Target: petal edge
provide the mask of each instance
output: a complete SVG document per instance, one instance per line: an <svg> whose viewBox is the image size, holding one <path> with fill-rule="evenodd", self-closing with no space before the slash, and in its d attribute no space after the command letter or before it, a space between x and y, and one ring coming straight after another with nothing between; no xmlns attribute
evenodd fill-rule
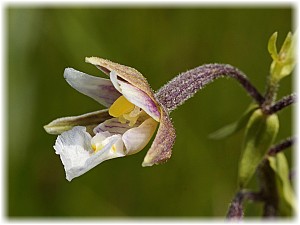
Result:
<svg viewBox="0 0 300 225"><path fill-rule="evenodd" d="M165 109L161 106L161 118L160 125L159 127L155 138L150 149L148 151L146 155L142 164L143 167L155 165L153 164L160 164L166 162L171 156L172 152L172 148L174 144L176 136L174 127L168 114Z"/></svg>
<svg viewBox="0 0 300 225"><path fill-rule="evenodd" d="M142 150L148 143L152 137L157 127L157 123L153 118L149 118L143 122L140 126L132 128L127 131L122 135L122 139L126 148L126 154L130 155L138 152Z"/></svg>
<svg viewBox="0 0 300 225"><path fill-rule="evenodd" d="M119 64L102 58L96 57L86 57L85 60L88 63L90 63L94 65L99 69L108 75L111 71L115 71L119 77L120 77L129 83L145 92L148 96L149 95L152 100L156 101L152 89L151 89L149 84L146 79L140 72L135 69L131 67Z"/></svg>
<svg viewBox="0 0 300 225"><path fill-rule="evenodd" d="M45 131L50 134L60 134L71 129L75 126L85 126L85 127L93 129L95 127L99 124L111 118L111 117L108 112L108 109L103 109L105 110L101 110L84 114L77 116L71 116L59 118L54 120L48 124L44 126Z"/></svg>
<svg viewBox="0 0 300 225"><path fill-rule="evenodd" d="M88 96L92 98L101 104L106 107L109 107L121 94L117 91L112 83L109 79L105 79L100 77L92 76L76 70L72 68L66 68L64 72L64 77L69 84L75 89L81 93Z"/></svg>

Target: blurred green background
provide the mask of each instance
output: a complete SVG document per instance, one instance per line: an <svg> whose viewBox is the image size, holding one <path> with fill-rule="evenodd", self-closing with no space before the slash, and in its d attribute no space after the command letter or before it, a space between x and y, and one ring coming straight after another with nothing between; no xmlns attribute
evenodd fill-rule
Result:
<svg viewBox="0 0 300 225"><path fill-rule="evenodd" d="M223 218L237 187L237 168L240 154L243 131L223 141L214 141L207 138L209 134L224 125L237 119L250 103L251 99L233 79L219 79L201 91L171 114L177 133L177 137L171 160L165 164L142 169L141 164L148 148L133 156L111 160L103 163L70 183L66 180L63 165L52 147L57 137L47 134L42 126L61 116L77 115L103 108L98 103L74 90L66 83L63 77L64 68L69 67L94 75L105 76L93 66L84 62L85 56L98 56L135 68L145 75L154 90L156 90L179 73L206 63L227 63L237 67L247 74L254 85L263 93L265 86L265 82L271 60L267 50L267 42L273 32L278 31L280 46L289 31L293 30L293 10L292 6L262 7L242 7L232 6L216 8L205 6L149 7L112 7L97 5L69 7L63 6L6 5L6 70L8 117L7 129L8 135L6 156L7 160L6 213L8 217L126 217L174 217ZM281 127L277 140L284 138L293 134L292 118L293 106L280 112ZM289 77L282 80L278 98L290 93L293 88L293 79ZM246 216L260 215L262 206L255 204L247 204ZM287 150L289 161L291 150ZM252 185L256 187L255 178Z"/></svg>

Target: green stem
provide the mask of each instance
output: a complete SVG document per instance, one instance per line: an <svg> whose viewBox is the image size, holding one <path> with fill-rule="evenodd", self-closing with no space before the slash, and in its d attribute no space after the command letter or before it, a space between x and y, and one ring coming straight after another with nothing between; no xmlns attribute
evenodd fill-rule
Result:
<svg viewBox="0 0 300 225"><path fill-rule="evenodd" d="M279 85L277 79L274 79L273 75L268 78L268 83L266 92L265 96L265 100L262 105L261 107L263 111L264 112L266 113L275 102Z"/></svg>
<svg viewBox="0 0 300 225"><path fill-rule="evenodd" d="M264 198L264 204L263 217L274 217L278 216L278 194L275 173L271 168L268 160L263 160L263 161L257 170L258 174L258 177L261 189L261 192ZM271 74L268 78L267 88L265 96L265 100L261 106L262 111L267 115L270 109L275 102L279 85L279 81L277 78L276 74Z"/></svg>

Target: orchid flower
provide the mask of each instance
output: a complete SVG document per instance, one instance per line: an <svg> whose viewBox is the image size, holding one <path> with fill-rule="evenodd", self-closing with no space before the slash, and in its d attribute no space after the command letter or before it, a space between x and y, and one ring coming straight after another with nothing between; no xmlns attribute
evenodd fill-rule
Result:
<svg viewBox="0 0 300 225"><path fill-rule="evenodd" d="M92 98L107 108L99 111L84 114L79 116L75 116L60 118L53 121L44 127L47 132L51 134L60 134L57 138L54 147L56 154L59 154L66 173L66 178L69 182L74 178L80 176L104 161L107 160L137 153L143 149L149 142L156 130L158 124L160 124L155 138L150 149L146 155L142 164L144 166L151 166L165 161L171 157L171 150L175 137L175 130L173 126L166 110L156 99L145 77L135 69L125 66L103 59L95 57L88 57L85 61L92 64L109 76L110 79L106 79L89 75L71 68L66 68L64 72L64 76L67 82L76 90Z"/></svg>
<svg viewBox="0 0 300 225"><path fill-rule="evenodd" d="M148 144L159 125L155 138L143 161L142 166L150 166L164 162L170 158L176 135L169 114L175 109L182 104L205 86L220 77L231 77L237 80L253 99L260 105L264 102L264 98L249 81L245 74L230 65L222 64L208 64L200 66L178 75L162 87L154 94L145 77L135 69L100 58L94 57L88 57L85 61L94 65L111 78L109 79L91 76L71 68L65 69L64 76L68 83L78 91L92 98L107 108L102 110L75 116L60 118L53 121L44 127L49 134L59 134L54 146L56 152L60 157L66 172L66 177L69 181L83 174L106 160L138 153Z"/></svg>

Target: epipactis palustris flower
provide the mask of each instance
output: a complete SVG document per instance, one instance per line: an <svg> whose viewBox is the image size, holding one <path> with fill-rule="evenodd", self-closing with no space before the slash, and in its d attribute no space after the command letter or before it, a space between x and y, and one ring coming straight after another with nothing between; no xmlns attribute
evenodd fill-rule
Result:
<svg viewBox="0 0 300 225"><path fill-rule="evenodd" d="M160 124L155 138L143 161L143 166L150 166L164 162L171 157L171 151L175 138L175 130L172 124L167 111L161 103L157 101L145 77L135 69L103 59L95 57L88 57L85 61L92 64L109 76L110 79L106 79L89 75L70 68L65 69L64 76L67 82L78 91L92 98L107 108L106 109L77 116L66 117L57 119L53 121L44 127L47 132L51 134L59 134L55 143L54 148L57 154L59 154L66 172L66 177L69 181L85 173L103 161L136 153L142 150L148 143L155 132L158 124Z"/></svg>

